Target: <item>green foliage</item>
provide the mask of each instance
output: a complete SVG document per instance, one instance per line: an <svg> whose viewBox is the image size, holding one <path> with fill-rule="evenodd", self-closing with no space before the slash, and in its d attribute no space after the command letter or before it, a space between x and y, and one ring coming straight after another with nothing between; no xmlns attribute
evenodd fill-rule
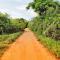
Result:
<svg viewBox="0 0 60 60"><path fill-rule="evenodd" d="M53 39L40 35L38 35L39 40L47 47L48 47L48 48L52 53L53 51L53 55L54 54L58 57L60 57L60 41L56 41Z"/></svg>
<svg viewBox="0 0 60 60"><path fill-rule="evenodd" d="M60 57L60 2L52 0L33 0L33 2L31 2L28 6L28 10L31 6L35 11L36 12L40 15L38 16L33 18L32 21L29 22L28 26L31 30L35 32L39 38L40 41L44 43L45 46L49 48L52 52L56 54L57 57Z"/></svg>
<svg viewBox="0 0 60 60"><path fill-rule="evenodd" d="M40 34L41 32L41 34L45 35L49 37L51 37L57 40L60 40L60 32L59 34L60 30L60 27L58 26L60 23L60 3L59 5L60 2L52 0L34 0L33 2L28 5L28 7L32 7L37 13L38 11L39 16L34 18L33 17L33 21L31 21L30 25L32 26L30 26L32 30L33 27L33 31L36 31ZM34 9L33 7L34 4ZM59 12L59 13L58 14L58 12ZM40 33L39 33L39 32L40 32Z"/></svg>
<svg viewBox="0 0 60 60"><path fill-rule="evenodd" d="M10 17L7 13L0 13L0 57L2 55L9 46L9 44L10 44L15 41L16 41L16 39L23 31L27 26L27 21L25 19L21 18L16 18L14 19Z"/></svg>
<svg viewBox="0 0 60 60"><path fill-rule="evenodd" d="M0 13L0 34L4 34L3 33L6 29L7 28L10 26L10 22L9 15L6 13Z"/></svg>
<svg viewBox="0 0 60 60"><path fill-rule="evenodd" d="M22 18L20 19L19 18L11 20L11 24L12 28L15 28L13 30L17 31L24 30L26 26L27 22L23 19Z"/></svg>
<svg viewBox="0 0 60 60"><path fill-rule="evenodd" d="M36 12L39 13L40 16L47 15L51 16L53 14L53 15L56 14L57 12L59 12L59 9L60 9L60 3L58 1L54 1L54 0L33 0L33 2L29 3L29 5L28 5L27 9L29 9L31 6ZM50 15L51 14L51 15Z"/></svg>
<svg viewBox="0 0 60 60"><path fill-rule="evenodd" d="M21 18L16 18L14 19L10 17L7 13L0 13L0 56L2 56L2 55L12 42L16 41L16 39L23 31L27 26L27 21L25 19Z"/></svg>
<svg viewBox="0 0 60 60"><path fill-rule="evenodd" d="M16 19L10 18L10 16L6 13L0 13L0 34L12 33L20 31L25 29L27 23L25 19L21 18L14 18Z"/></svg>

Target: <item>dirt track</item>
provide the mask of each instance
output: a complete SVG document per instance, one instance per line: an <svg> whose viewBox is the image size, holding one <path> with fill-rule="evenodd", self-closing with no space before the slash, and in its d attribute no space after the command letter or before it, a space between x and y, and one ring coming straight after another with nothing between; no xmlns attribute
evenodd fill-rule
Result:
<svg viewBox="0 0 60 60"><path fill-rule="evenodd" d="M2 60L58 60L51 54L50 53L43 45L38 42L36 37L35 36L29 29L25 29L25 31L22 36L21 36L17 39L15 43L12 44L10 48L6 51L1 59Z"/></svg>

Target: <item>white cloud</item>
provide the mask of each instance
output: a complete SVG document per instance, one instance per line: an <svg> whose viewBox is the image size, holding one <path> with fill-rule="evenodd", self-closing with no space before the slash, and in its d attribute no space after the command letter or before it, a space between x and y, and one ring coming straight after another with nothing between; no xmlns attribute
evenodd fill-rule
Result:
<svg viewBox="0 0 60 60"><path fill-rule="evenodd" d="M21 6L17 6L16 9L19 10L25 10L26 9L26 5L19 5Z"/></svg>
<svg viewBox="0 0 60 60"><path fill-rule="evenodd" d="M10 1L10 3L8 2L8 0L4 0L5 2L1 2L1 0L0 0L0 10L1 12L6 12L11 15L12 17L21 17L21 18L30 19L38 14L37 14L32 9L28 10L26 9L26 6L27 6L27 0L9 0ZM28 2L30 2L30 0L28 0ZM17 2L20 2L20 3ZM14 2L14 1L16 1ZM20 4L20 3L22 3ZM2 1L3 1L3 0ZM32 0L31 0L32 1ZM12 2L13 1L13 2ZM24 3L25 3L25 4Z"/></svg>
<svg viewBox="0 0 60 60"><path fill-rule="evenodd" d="M0 7L0 11L3 12L9 12L9 9L3 8L5 9L1 8Z"/></svg>
<svg viewBox="0 0 60 60"><path fill-rule="evenodd" d="M26 7L26 5L19 5L21 6L17 6L16 9L18 13L19 15L20 13L20 16L25 18L25 17L29 19L38 15L31 9L27 10Z"/></svg>

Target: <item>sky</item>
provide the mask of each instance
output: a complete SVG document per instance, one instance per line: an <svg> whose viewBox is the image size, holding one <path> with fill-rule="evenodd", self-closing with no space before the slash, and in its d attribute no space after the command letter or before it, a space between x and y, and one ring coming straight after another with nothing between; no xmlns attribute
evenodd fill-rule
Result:
<svg viewBox="0 0 60 60"><path fill-rule="evenodd" d="M27 11L26 6L29 4L27 3L34 1L32 0L0 0L0 12L7 12L11 17L16 18L23 18L28 20L36 16L37 15L32 9L28 10Z"/></svg>
<svg viewBox="0 0 60 60"><path fill-rule="evenodd" d="M32 0L0 0L0 12L7 12L11 17L16 18L23 18L29 20L34 17L38 15L32 10L33 9L27 10L26 7L28 4L28 3L34 1ZM60 1L60 0L59 0L59 1Z"/></svg>

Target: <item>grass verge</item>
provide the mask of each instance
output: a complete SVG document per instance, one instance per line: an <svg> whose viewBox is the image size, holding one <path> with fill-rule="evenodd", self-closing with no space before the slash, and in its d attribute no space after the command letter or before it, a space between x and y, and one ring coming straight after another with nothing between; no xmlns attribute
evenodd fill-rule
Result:
<svg viewBox="0 0 60 60"><path fill-rule="evenodd" d="M55 54L57 58L60 58L60 41L59 40L57 41L51 38L41 35L39 35L36 33L37 36L39 41L46 47L54 54Z"/></svg>
<svg viewBox="0 0 60 60"><path fill-rule="evenodd" d="M9 45L15 41L18 37L19 36L23 33L22 32L18 32L16 33L3 35L0 35L0 58L2 56L5 51L9 46Z"/></svg>

